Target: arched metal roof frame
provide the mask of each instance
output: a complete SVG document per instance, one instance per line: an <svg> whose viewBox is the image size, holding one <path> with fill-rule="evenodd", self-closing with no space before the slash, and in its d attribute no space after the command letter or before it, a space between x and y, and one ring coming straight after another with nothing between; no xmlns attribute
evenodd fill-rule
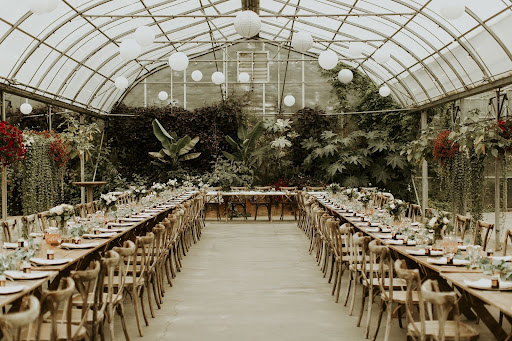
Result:
<svg viewBox="0 0 512 341"><path fill-rule="evenodd" d="M168 45L160 45L144 52L137 60L121 63L106 73L101 69L117 58L118 52L106 57L99 67L94 68L87 64L92 56L111 44L118 46L118 40L132 34L135 29L130 28L112 38L102 28L111 29L117 21L121 26L126 20L114 13L111 19L97 24L89 12L111 0L87 1L87 7L78 9L71 4L72 0L62 0L73 11L64 13L59 20L63 21L41 37L20 27L32 14L27 12L13 24L0 16L0 22L11 26L0 39L0 47L10 34L17 30L33 39L22 54L20 60L7 76L0 75L4 83L11 81L23 70L23 66L40 46L45 46L51 50L43 59L49 59L53 50L59 54L36 81L36 77L44 63L38 67L25 88L74 104L105 113L110 109L108 102L115 92L118 99L124 95L115 90L109 91L104 89L106 84L123 69L132 70L134 63L138 64L137 68L128 74L136 82L165 67L165 63L150 61L146 62L138 61L144 56L155 53L156 59L166 56L178 48L182 51L195 50L197 46L187 47L187 40L193 40L192 36L182 38L179 47L169 37L171 31L177 32L184 29L166 30L161 25L174 17L159 19L152 17L152 23L146 25L157 27L161 33L157 35L168 40ZM413 1L389 0L413 11L405 25L389 16L380 15L372 18L381 25L388 25L396 30L390 35L348 20L348 16L340 15L338 19L328 17L340 23L337 30L310 22L299 17L292 17L288 22L312 26L326 33L333 33L333 41L337 35L357 40L357 36L346 34L339 29L345 24L382 36L383 44L366 43L375 49L389 42L401 48L414 58L415 62L408 66L394 55L391 59L402 69L395 69L389 65L379 65L371 61L374 51L364 54L363 62L358 63L346 63L353 66L363 66L362 70L371 76L373 80L382 83L397 82L391 87L396 98L405 106L413 106L418 104L415 94L403 80L407 75L420 87L429 103L434 100L415 74L414 67L421 65L441 94L436 98L454 95L444 88L445 82L440 80L426 61L431 57L442 71L447 66L458 81L466 90L477 81L466 83L452 63L457 63L462 71L465 72L462 63L449 48L454 42L465 50L481 71L484 80L494 81L503 73L492 74L483 59L467 38L468 34L480 28L488 33L501 48L507 57L512 61L512 54L500 37L487 23L491 20L510 10L512 6L507 4L504 0L498 1L506 7L489 17L481 18L468 6L465 13L478 24L462 33L450 29L444 20L427 7L432 1ZM190 28L206 22L210 29L194 36L198 37L208 34L219 33L227 40L232 38L232 43L240 40L236 34L227 34L222 30L230 25L217 25L215 15L206 14L205 9L212 7L218 14L236 13L240 8L235 7L230 11L223 13L215 6L231 0L221 0L204 4L199 1L199 6L184 12L190 14L200 11L206 15L205 19L190 23ZM427 39L407 26L416 16L420 16L435 24L454 39L438 49ZM63 50L47 42L50 37L59 33L60 29L77 17L85 21L82 26L93 26L90 30ZM40 88L52 70L63 58L77 63L55 94ZM168 0L155 2L150 0L132 0L123 2L124 8L140 2L143 8L126 14L136 16L146 12L150 17L164 6L172 6L177 0ZM325 0L321 2L344 8L350 13L370 14L375 13L359 4L377 4L367 0L356 0L351 4L336 0ZM429 52L426 57L417 55L394 38L400 31L406 31L408 36ZM91 72L72 99L62 97L67 87L82 68ZM278 16L289 7L297 11L322 14L312 8L282 0L272 0L283 5L280 10L276 11L260 6L260 11ZM74 49L94 40L99 34L108 39L85 58L79 59L74 56ZM312 51L318 51L320 46L333 49L342 56L347 56L347 45L334 42L330 42L326 44L317 42ZM78 97L87 85L97 77L101 77L94 91L86 90L91 93L88 101L78 101ZM282 38L281 32L293 33L285 24L273 39ZM92 105L96 96L104 90L102 102ZM263 28L276 24L262 17ZM446 49L451 56L446 56L441 52ZM62 63L57 72L58 74L66 64ZM448 82L454 87L453 79L448 78ZM440 58L446 66L441 65L436 57ZM262 34L274 34L263 29ZM402 96L409 97L408 101L402 100ZM213 44L204 51L214 49ZM389 78L383 78L384 74L389 74ZM466 77L471 80L470 75L466 73ZM41 31L47 31L50 25ZM151 6L145 3L152 2Z"/></svg>

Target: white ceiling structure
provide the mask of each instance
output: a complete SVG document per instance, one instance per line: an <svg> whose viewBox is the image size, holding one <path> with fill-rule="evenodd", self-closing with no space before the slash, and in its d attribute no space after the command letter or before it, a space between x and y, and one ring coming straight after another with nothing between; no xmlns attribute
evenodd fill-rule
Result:
<svg viewBox="0 0 512 341"><path fill-rule="evenodd" d="M108 114L128 90L120 91L113 84L118 76L125 76L133 87L148 75L168 66L167 59L172 52L185 52L191 59L225 45L247 40L236 33L233 24L234 16L243 8L252 8L258 12L262 21L262 28L257 39L287 46L294 32L308 31L316 41L307 55L313 56L328 48L336 52L342 61L366 73L377 85L388 84L396 101L406 108L424 108L512 83L512 2L503 0L467 0L465 13L461 18L449 21L439 14L439 0L261 0L252 2L236 0L59 0L58 8L49 14L35 15L29 9L28 0L0 0L0 90L80 111ZM119 45L124 39L131 38L138 26L150 26L156 34L155 42L144 49L137 59L124 62L119 56ZM391 52L391 60L382 66L373 59L375 50L382 47ZM349 42L364 42L363 57L353 59L348 52Z"/></svg>

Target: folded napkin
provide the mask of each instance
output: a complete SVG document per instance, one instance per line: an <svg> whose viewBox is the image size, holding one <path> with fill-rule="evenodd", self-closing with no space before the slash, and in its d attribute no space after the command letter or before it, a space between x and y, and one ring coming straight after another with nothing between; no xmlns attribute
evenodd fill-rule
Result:
<svg viewBox="0 0 512 341"><path fill-rule="evenodd" d="M57 265L66 264L72 261L72 259L66 258L50 259L33 257L33 258L30 259L31 262L38 265Z"/></svg>
<svg viewBox="0 0 512 341"><path fill-rule="evenodd" d="M406 253L413 255L417 255L419 256L424 255L426 254L425 249L405 249Z"/></svg>
<svg viewBox="0 0 512 341"><path fill-rule="evenodd" d="M373 233L379 232L381 230L378 227L372 228L371 227L369 228L364 229L368 232Z"/></svg>
<svg viewBox="0 0 512 341"><path fill-rule="evenodd" d="M385 244L394 245L403 245L405 241L401 240L388 239L384 241Z"/></svg>
<svg viewBox="0 0 512 341"><path fill-rule="evenodd" d="M117 227L113 227L111 228L99 228L98 230L102 233L109 233L120 232L125 231L125 228Z"/></svg>
<svg viewBox="0 0 512 341"><path fill-rule="evenodd" d="M467 245L458 245L458 249L462 250L466 250L467 249Z"/></svg>
<svg viewBox="0 0 512 341"><path fill-rule="evenodd" d="M118 227L129 227L133 225L133 222L126 222L124 223L108 223L107 226Z"/></svg>
<svg viewBox="0 0 512 341"><path fill-rule="evenodd" d="M427 262L431 264L442 265L446 265L447 263L447 259L446 257L432 258L428 257L430 258L427 258ZM453 259L453 265L468 265L470 264L469 260L459 259Z"/></svg>
<svg viewBox="0 0 512 341"><path fill-rule="evenodd" d="M392 239L392 237L391 233L379 233L374 235L376 236L374 237L381 239Z"/></svg>
<svg viewBox="0 0 512 341"><path fill-rule="evenodd" d="M63 243L59 246L62 248L67 249L84 249L97 247L100 244L96 242L93 243L82 243L78 244L70 243Z"/></svg>
<svg viewBox="0 0 512 341"><path fill-rule="evenodd" d="M381 228L381 232L385 233L389 233L393 230L390 228Z"/></svg>
<svg viewBox="0 0 512 341"><path fill-rule="evenodd" d="M8 249L14 249L18 248L18 243L14 243L4 242L3 244L3 248Z"/></svg>
<svg viewBox="0 0 512 341"><path fill-rule="evenodd" d="M469 287L479 289L491 289L492 287L491 279L487 278L482 278L476 281L464 280L464 284L468 286ZM499 284L499 289L505 290L509 290L512 289L512 282L508 281L500 281Z"/></svg>
<svg viewBox="0 0 512 341"><path fill-rule="evenodd" d="M417 244L415 240L408 239L410 240L407 241L407 245L412 246L416 245Z"/></svg>
<svg viewBox="0 0 512 341"><path fill-rule="evenodd" d="M83 234L83 238L93 239L94 238L109 238L113 237L117 235L117 233L113 232L109 232L113 230L107 230L110 231L106 233L94 234Z"/></svg>

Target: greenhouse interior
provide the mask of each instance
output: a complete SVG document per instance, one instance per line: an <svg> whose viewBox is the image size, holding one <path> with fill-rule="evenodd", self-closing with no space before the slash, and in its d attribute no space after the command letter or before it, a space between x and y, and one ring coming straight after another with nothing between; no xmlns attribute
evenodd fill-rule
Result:
<svg viewBox="0 0 512 341"><path fill-rule="evenodd" d="M508 96L512 94L512 2L502 0L19 0L0 0L0 167L1 171L0 330L1 340L266 340L270 341L351 340L512 340L512 250L512 187L512 123Z"/></svg>

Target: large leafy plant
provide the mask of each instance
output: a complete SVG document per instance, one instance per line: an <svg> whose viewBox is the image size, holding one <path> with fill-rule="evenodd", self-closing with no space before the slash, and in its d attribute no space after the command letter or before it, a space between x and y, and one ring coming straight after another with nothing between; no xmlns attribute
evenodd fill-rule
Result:
<svg viewBox="0 0 512 341"><path fill-rule="evenodd" d="M168 165L173 169L178 169L180 162L198 158L202 154L199 152L191 153L192 150L199 141L199 136L192 139L187 135L181 138L178 138L177 134L173 132L167 132L156 118L153 122L153 130L154 134L161 143L163 148L158 152L149 152L149 155L157 159L162 164Z"/></svg>
<svg viewBox="0 0 512 341"><path fill-rule="evenodd" d="M250 168L261 165L267 146L257 147L257 142L262 135L265 129L264 121L260 121L251 129L244 125L240 126L237 132L238 142L229 136L224 137L231 146L234 152L222 151L223 155L230 161L237 161Z"/></svg>

